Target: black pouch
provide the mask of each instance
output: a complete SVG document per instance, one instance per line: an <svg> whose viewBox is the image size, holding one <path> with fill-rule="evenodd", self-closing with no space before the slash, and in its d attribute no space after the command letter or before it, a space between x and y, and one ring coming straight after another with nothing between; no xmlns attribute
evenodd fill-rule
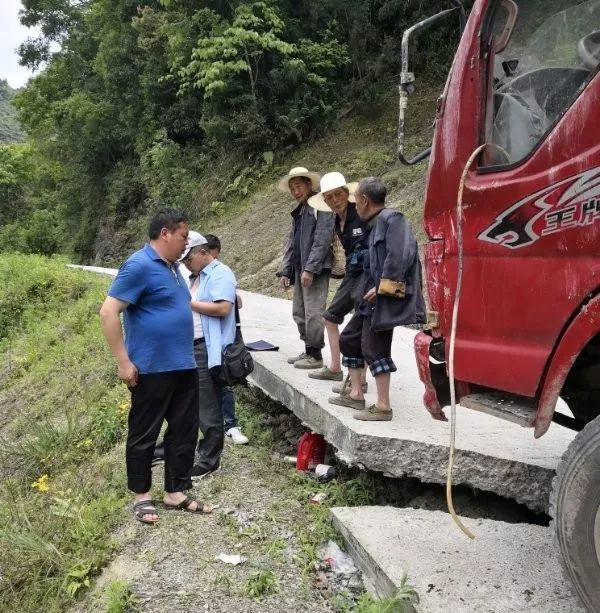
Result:
<svg viewBox="0 0 600 613"><path fill-rule="evenodd" d="M228 385L244 384L248 375L252 373L254 369L254 361L244 342L241 331L241 327L238 307L235 305L236 331L234 342L223 348L222 355L221 366L219 375L222 381Z"/></svg>

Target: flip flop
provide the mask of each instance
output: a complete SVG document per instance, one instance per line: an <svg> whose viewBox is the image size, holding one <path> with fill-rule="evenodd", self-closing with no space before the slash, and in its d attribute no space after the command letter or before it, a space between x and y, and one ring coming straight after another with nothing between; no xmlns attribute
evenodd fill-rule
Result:
<svg viewBox="0 0 600 613"><path fill-rule="evenodd" d="M210 514L218 505L213 506L204 504L203 502L187 495L179 504L175 505L168 504L163 502L164 506L168 509L173 510L182 510L190 513L197 514ZM196 501L197 509L191 509L190 506Z"/></svg>
<svg viewBox="0 0 600 613"><path fill-rule="evenodd" d="M153 514L158 515L155 505L153 500L143 500L138 502L133 505L133 512L134 518L138 521L142 523L149 524L154 524L158 522L158 519L154 520L145 519L143 516Z"/></svg>

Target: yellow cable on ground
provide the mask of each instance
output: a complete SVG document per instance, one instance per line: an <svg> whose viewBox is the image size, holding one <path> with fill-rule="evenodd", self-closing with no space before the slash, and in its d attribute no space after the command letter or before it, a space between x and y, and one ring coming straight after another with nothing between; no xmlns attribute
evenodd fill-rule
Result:
<svg viewBox="0 0 600 613"><path fill-rule="evenodd" d="M453 505L452 488L452 474L454 462L456 430L456 400L454 370L454 357L458 312L462 287L463 265L463 238L462 227L463 205L462 201L464 186L467 174L475 160L487 145L484 144L477 148L471 155L464 169L460 180L457 199L456 213L457 257L458 267L452 318L448 363L451 406L451 434L446 486L446 494L448 509L454 521L464 534L473 540L476 536L464 525L456 513Z"/></svg>

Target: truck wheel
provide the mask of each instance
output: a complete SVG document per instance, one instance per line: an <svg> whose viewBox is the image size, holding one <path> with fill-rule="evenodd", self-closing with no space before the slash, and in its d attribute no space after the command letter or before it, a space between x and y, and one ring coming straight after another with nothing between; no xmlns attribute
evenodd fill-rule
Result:
<svg viewBox="0 0 600 613"><path fill-rule="evenodd" d="M550 512L553 518L556 543L562 555L562 562L566 575L570 580L575 591L589 612L600 613L600 417L597 417L582 430L571 443L562 459L553 482L553 489L550 501Z"/></svg>

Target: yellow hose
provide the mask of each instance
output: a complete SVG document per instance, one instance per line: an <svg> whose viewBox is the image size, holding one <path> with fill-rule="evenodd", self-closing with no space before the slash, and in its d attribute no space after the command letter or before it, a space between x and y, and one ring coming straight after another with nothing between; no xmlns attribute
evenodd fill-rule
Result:
<svg viewBox="0 0 600 613"><path fill-rule="evenodd" d="M484 144L477 148L471 155L464 169L460 180L457 199L456 216L457 248L458 269L453 309L448 363L451 406L451 434L446 486L446 496L448 508L453 520L465 535L471 539L475 538L474 534L466 527L458 516L454 508L452 493L452 473L454 464L456 429L456 399L454 369L454 357L458 312L462 287L463 265L463 240L462 227L463 205L462 201L465 179L474 161L487 145Z"/></svg>

